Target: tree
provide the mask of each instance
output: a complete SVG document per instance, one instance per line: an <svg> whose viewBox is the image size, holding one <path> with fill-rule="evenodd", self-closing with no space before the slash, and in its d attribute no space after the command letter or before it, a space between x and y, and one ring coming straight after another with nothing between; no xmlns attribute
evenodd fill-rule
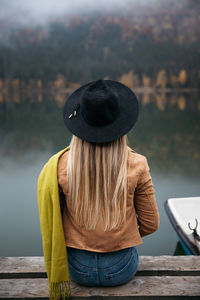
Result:
<svg viewBox="0 0 200 300"><path fill-rule="evenodd" d="M134 75L132 70L127 73L122 74L122 75L119 79L120 82L125 85L131 88L135 85L133 83L134 79Z"/></svg>
<svg viewBox="0 0 200 300"><path fill-rule="evenodd" d="M179 74L178 80L181 85L184 86L187 80L187 74L185 70L181 70Z"/></svg>
<svg viewBox="0 0 200 300"><path fill-rule="evenodd" d="M167 77L166 72L163 68L161 71L159 71L157 75L155 87L166 88L167 82Z"/></svg>
<svg viewBox="0 0 200 300"><path fill-rule="evenodd" d="M149 77L144 74L142 77L142 85L148 87L152 86L151 85L151 81L150 77Z"/></svg>
<svg viewBox="0 0 200 300"><path fill-rule="evenodd" d="M66 86L66 81L65 77L61 74L58 74L56 80L54 82L54 86L57 88L65 88Z"/></svg>
<svg viewBox="0 0 200 300"><path fill-rule="evenodd" d="M139 79L137 74L134 74L134 71L132 70L127 73L122 74L122 75L118 80L125 85L131 88L139 86Z"/></svg>

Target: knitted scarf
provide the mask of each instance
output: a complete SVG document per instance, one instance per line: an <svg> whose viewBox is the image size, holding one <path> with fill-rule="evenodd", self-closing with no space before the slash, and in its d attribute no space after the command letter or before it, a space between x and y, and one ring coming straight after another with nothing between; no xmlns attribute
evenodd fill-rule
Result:
<svg viewBox="0 0 200 300"><path fill-rule="evenodd" d="M43 250L45 263L49 284L49 296L50 300L65 299L65 296L69 297L71 293L70 286L69 272L66 247L64 236L62 220L59 197L59 193L57 175L58 158L70 148L68 147L52 156L43 168L39 176L38 183L38 202L40 222L41 231L43 243Z"/></svg>

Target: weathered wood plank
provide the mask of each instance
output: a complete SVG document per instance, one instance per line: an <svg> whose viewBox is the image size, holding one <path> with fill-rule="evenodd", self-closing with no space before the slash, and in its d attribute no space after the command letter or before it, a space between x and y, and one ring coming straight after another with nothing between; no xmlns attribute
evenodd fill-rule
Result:
<svg viewBox="0 0 200 300"><path fill-rule="evenodd" d="M139 256L139 265L138 269L137 276L144 275L152 276L159 275L164 275L175 276L179 275L186 276L200 276L200 260L198 256ZM44 264L44 257L0 257L0 278L46 278L46 272Z"/></svg>
<svg viewBox="0 0 200 300"><path fill-rule="evenodd" d="M0 279L7 278L45 278L47 277L44 262L44 257L39 257L35 256L33 257L0 257Z"/></svg>
<svg viewBox="0 0 200 300"><path fill-rule="evenodd" d="M139 270L171 270L190 271L200 271L200 257L198 256L193 255L187 256L168 256L162 255L164 256L140 256L139 259Z"/></svg>
<svg viewBox="0 0 200 300"><path fill-rule="evenodd" d="M189 256L141 256L141 259L139 260L138 275L157 276L167 276L165 275L172 276L179 276L177 275L184 276L200 276L200 261L199 256L196 256L193 255Z"/></svg>
<svg viewBox="0 0 200 300"><path fill-rule="evenodd" d="M135 299L141 299L145 296L151 297L151 299L157 298L159 299L163 297L172 297L176 300L176 297L188 297L188 299L196 298L194 299L200 299L200 276L170 277L171 276L162 277L150 277L138 276L126 284L116 287L97 288L95 287L83 287L71 281L72 299L85 298L91 298L89 299L100 297L112 299L116 297L124 298L129 297ZM0 298L7 299L30 299L48 299L48 279L1 279L0 282Z"/></svg>

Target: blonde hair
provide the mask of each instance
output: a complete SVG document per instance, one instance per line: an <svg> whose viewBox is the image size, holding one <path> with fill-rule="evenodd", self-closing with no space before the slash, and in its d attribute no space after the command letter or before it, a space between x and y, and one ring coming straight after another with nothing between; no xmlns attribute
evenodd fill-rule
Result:
<svg viewBox="0 0 200 300"><path fill-rule="evenodd" d="M89 143L73 135L70 145L70 150L68 156L67 171L68 193L74 214L75 220L79 226L81 226L87 230L94 230L101 217L105 225L104 231L107 231L119 228L126 219L127 189L127 168L128 152L126 135L112 142L101 144Z"/></svg>

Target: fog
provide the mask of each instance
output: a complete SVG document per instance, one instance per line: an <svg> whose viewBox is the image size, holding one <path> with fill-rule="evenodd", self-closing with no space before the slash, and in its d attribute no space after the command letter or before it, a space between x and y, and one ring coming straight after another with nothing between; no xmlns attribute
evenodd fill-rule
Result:
<svg viewBox="0 0 200 300"><path fill-rule="evenodd" d="M1 34L1 29L5 30L5 23L7 30L28 24L29 26L40 25L45 25L53 20L57 18L85 14L91 14L95 12L112 13L118 12L121 14L129 13L130 10L141 16L144 15L144 17L149 14L151 9L158 10L171 7L173 10L173 6L178 3L196 11L199 11L200 5L200 1L196 0L125 0L103 0L99 1L95 0L41 0L0 0L0 36Z"/></svg>
<svg viewBox="0 0 200 300"><path fill-rule="evenodd" d="M164 0L105 0L98 1L94 0L58 0L28 0L0 0L0 23L2 20L4 21L9 19L9 23L8 26L12 26L13 23L22 24L30 23L37 24L43 24L49 21L49 19L64 16L85 13L91 13L95 11L110 12L120 10L128 11L130 5L136 5L142 9L145 6L155 5L157 3L161 4L164 3Z"/></svg>
<svg viewBox="0 0 200 300"><path fill-rule="evenodd" d="M108 0L110 1L104 0L99 1L93 0L58 0L60 1L52 0L32 0L28 1L24 0L0 0L0 15L1 17L6 14L12 12L14 13L19 12L28 12L33 17L37 18L41 17L45 17L65 14L66 13L76 13L79 11L105 10L117 8L127 7L128 4L133 3L138 3L141 5L147 5L147 3L155 3L157 0ZM164 0L159 0L157 1L162 2Z"/></svg>
<svg viewBox="0 0 200 300"><path fill-rule="evenodd" d="M173 7L173 5L179 1L181 5L186 5L190 9L199 10L200 6L200 0L131 0L103 0L99 1L95 0L41 0L0 0L0 29L2 22L10 21L6 23L8 28L14 25L19 24L46 24L50 19L70 15L85 13L89 14L96 11L109 12L113 12L120 11L120 13L127 12L130 10L130 6L135 6L136 10L136 13L143 14L148 14L148 9L152 7L158 9L162 9L165 5L167 8L167 5Z"/></svg>

